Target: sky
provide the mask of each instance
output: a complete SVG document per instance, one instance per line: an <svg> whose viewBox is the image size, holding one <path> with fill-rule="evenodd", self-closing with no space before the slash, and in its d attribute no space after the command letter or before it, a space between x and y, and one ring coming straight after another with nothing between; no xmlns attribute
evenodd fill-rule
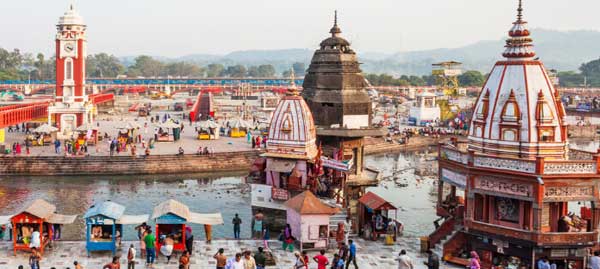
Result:
<svg viewBox="0 0 600 269"><path fill-rule="evenodd" d="M496 40L504 37L516 15L517 0L304 0L300 1L280 0L53 0L3 0L0 6L0 46L7 49L18 48L26 52L52 53L57 21L72 1L88 26L88 53L105 52L119 56L146 55L174 57L192 54L225 54L233 51L302 48L315 49L321 40L328 36L328 32L332 25L334 10L338 10L342 35L348 39L356 51L390 53L429 49L458 47L484 40ZM597 14L600 9L600 0L524 0L525 17L531 28L539 28L561 30L600 30L600 19Z"/></svg>

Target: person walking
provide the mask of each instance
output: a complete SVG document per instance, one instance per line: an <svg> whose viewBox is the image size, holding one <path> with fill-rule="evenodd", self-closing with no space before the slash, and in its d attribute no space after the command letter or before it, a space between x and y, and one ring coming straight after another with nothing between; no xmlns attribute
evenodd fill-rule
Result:
<svg viewBox="0 0 600 269"><path fill-rule="evenodd" d="M329 265L329 261L327 257L325 255L325 250L321 249L319 253L321 253L320 254L313 257L313 259L317 264L317 269L326 269L326 266Z"/></svg>
<svg viewBox="0 0 600 269"><path fill-rule="evenodd" d="M241 218L238 217L240 216L236 213L232 221L234 233L234 238L236 239L240 239L240 229L242 222Z"/></svg>
<svg viewBox="0 0 600 269"><path fill-rule="evenodd" d="M589 263L589 267L592 269L600 269L600 251L594 251L593 256L590 258Z"/></svg>
<svg viewBox="0 0 600 269"><path fill-rule="evenodd" d="M260 239L263 229L263 224L264 216L262 212L262 210L258 210L253 219L251 224L252 232L252 238L255 239Z"/></svg>
<svg viewBox="0 0 600 269"><path fill-rule="evenodd" d="M349 254L348 259L346 265L346 269L350 268L349 267L352 262L355 268L356 269L358 269L358 267L356 259L356 246L353 240L349 240Z"/></svg>
<svg viewBox="0 0 600 269"><path fill-rule="evenodd" d="M282 246L284 251L286 251L288 248L292 253L294 250L294 238L292 234L292 230L290 224L286 224L286 226L283 232L283 242Z"/></svg>
<svg viewBox="0 0 600 269"><path fill-rule="evenodd" d="M439 269L440 258L439 258L437 254L436 254L430 249L429 248L426 252L428 256L428 258L427 262L424 262L428 269Z"/></svg>
<svg viewBox="0 0 600 269"><path fill-rule="evenodd" d="M36 247L32 247L34 248L31 248L31 254L29 258L29 264L31 267L31 269L40 269L40 264L41 256L38 252Z"/></svg>
<svg viewBox="0 0 600 269"><path fill-rule="evenodd" d="M255 269L257 268L255 260L251 255L251 251L247 250L244 253L243 263L244 265L244 269Z"/></svg>
<svg viewBox="0 0 600 269"><path fill-rule="evenodd" d="M120 257L114 256L111 263L104 265L103 269L104 268L117 269L120 269L120 265L119 258Z"/></svg>
<svg viewBox="0 0 600 269"><path fill-rule="evenodd" d="M216 261L216 269L225 269L225 267L227 264L227 258L224 254L224 249L222 248L221 247L213 257Z"/></svg>
<svg viewBox="0 0 600 269"><path fill-rule="evenodd" d="M401 250L399 255L398 262L398 269L414 269L414 266L412 260L407 254L405 250Z"/></svg>
<svg viewBox="0 0 600 269"><path fill-rule="evenodd" d="M344 242L342 242L338 250L339 257L345 261L347 261L348 257L348 248Z"/></svg>
<svg viewBox="0 0 600 269"><path fill-rule="evenodd" d="M303 257L302 257L300 252L296 251L295 250L294 255L296 259L296 260L294 264L294 269L304 269L306 264Z"/></svg>
<svg viewBox="0 0 600 269"><path fill-rule="evenodd" d="M468 268L471 269L480 269L481 267L480 263L481 265L480 259L476 251L471 251L470 254L469 264Z"/></svg>
<svg viewBox="0 0 600 269"><path fill-rule="evenodd" d="M180 268L185 269L189 269L190 259L190 255L188 251L184 251L179 260L179 264Z"/></svg>
<svg viewBox="0 0 600 269"><path fill-rule="evenodd" d="M263 247L258 247L258 252L254 255L254 259L256 264L256 269L265 269L266 265L266 256L265 256Z"/></svg>
<svg viewBox="0 0 600 269"><path fill-rule="evenodd" d="M127 268L130 269L135 269L136 257L136 251L133 244L131 244L128 250L127 259Z"/></svg>
<svg viewBox="0 0 600 269"><path fill-rule="evenodd" d="M145 242L146 250L146 264L148 267L153 268L154 261L156 256L155 249L156 237L152 234L152 230L148 229L147 231L147 235L145 236L143 241Z"/></svg>

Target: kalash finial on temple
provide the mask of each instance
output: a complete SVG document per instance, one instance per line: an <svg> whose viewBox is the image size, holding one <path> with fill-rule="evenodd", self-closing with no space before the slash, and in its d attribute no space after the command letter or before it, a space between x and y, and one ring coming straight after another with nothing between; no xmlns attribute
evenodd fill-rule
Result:
<svg viewBox="0 0 600 269"><path fill-rule="evenodd" d="M293 68L291 69L290 70L290 85L287 92L287 95L292 96L298 96L299 94L297 87L295 83L295 73Z"/></svg>
<svg viewBox="0 0 600 269"><path fill-rule="evenodd" d="M334 13L334 24L330 31L330 32L332 35L332 37L338 37L340 33L341 35L341 30L338 25L337 20L337 10L335 10Z"/></svg>
<svg viewBox="0 0 600 269"><path fill-rule="evenodd" d="M533 41L530 37L530 32L527 27L527 22L523 20L523 15L522 0L519 0L517 18L509 32L509 39L506 40L506 49L502 56L510 59L519 58L532 58L536 55L532 48L533 47L532 42Z"/></svg>

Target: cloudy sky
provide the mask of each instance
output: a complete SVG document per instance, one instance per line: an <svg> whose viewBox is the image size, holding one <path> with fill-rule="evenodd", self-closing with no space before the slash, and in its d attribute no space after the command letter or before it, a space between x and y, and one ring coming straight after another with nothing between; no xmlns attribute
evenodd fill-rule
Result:
<svg viewBox="0 0 600 269"><path fill-rule="evenodd" d="M333 10L338 9L340 25L344 36L350 40L357 51L380 52L393 52L448 47L457 47L483 40L503 38L515 16L517 0L295 0L73 0L21 0L17 1L2 1L0 21L0 48L18 48L30 52L52 52L56 22L71 2L75 2L76 8L88 24L88 47L90 53L107 52L120 56L145 54L168 56L178 56L190 54L223 54L238 50L300 48L315 48L321 39L327 36L332 23ZM564 30L600 30L600 0L524 0L525 16L532 28L540 28Z"/></svg>

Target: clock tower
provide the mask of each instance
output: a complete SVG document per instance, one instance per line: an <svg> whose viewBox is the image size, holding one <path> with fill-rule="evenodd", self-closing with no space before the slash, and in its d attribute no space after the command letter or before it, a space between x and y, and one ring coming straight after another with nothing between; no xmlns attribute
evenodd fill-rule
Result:
<svg viewBox="0 0 600 269"><path fill-rule="evenodd" d="M53 105L49 107L49 123L54 121L60 129L60 134L65 135L69 135L77 127L81 125L91 123L93 120L92 116L93 104L90 103L85 92L85 69L86 47L86 26L83 19L72 6L61 16L57 25L56 46L56 90Z"/></svg>

